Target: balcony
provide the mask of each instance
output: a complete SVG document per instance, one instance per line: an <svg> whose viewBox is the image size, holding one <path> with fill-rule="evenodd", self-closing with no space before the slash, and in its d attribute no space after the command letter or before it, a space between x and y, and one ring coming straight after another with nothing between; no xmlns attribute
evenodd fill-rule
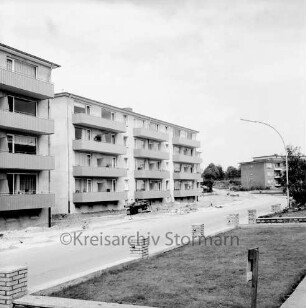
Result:
<svg viewBox="0 0 306 308"><path fill-rule="evenodd" d="M29 77L30 76L23 75L6 69L0 66L0 89L1 89L15 93L28 96L39 99L43 99L52 98L54 95L54 85L51 83Z"/></svg>
<svg viewBox="0 0 306 308"><path fill-rule="evenodd" d="M170 191L166 190L162 191L136 191L135 194L135 199L158 199L170 197Z"/></svg>
<svg viewBox="0 0 306 308"><path fill-rule="evenodd" d="M78 177L110 177L114 178L121 177L126 177L127 175L127 170L122 168L117 168L101 167L95 166L97 167L83 166L74 166L73 169L73 176Z"/></svg>
<svg viewBox="0 0 306 308"><path fill-rule="evenodd" d="M103 153L119 155L125 155L127 151L125 146L120 145L116 144L100 142L89 140L73 140L73 150L78 151L85 151Z"/></svg>
<svg viewBox="0 0 306 308"><path fill-rule="evenodd" d="M135 138L136 137L137 137L149 139L159 141L168 141L169 139L169 138L168 134L144 128L134 128L133 133Z"/></svg>
<svg viewBox="0 0 306 308"><path fill-rule="evenodd" d="M150 150L146 149L134 149L134 157L147 158L151 158L159 160L168 160L169 158L169 153L161 151Z"/></svg>
<svg viewBox="0 0 306 308"><path fill-rule="evenodd" d="M191 163L198 164L202 162L202 159L199 157L186 155L180 154L174 154L173 157L173 161L176 162L187 163Z"/></svg>
<svg viewBox="0 0 306 308"><path fill-rule="evenodd" d="M179 137L173 137L172 143L175 145L186 146L186 147L199 148L200 146L200 141Z"/></svg>
<svg viewBox="0 0 306 308"><path fill-rule="evenodd" d="M174 197L184 197L195 196L199 196L201 192L201 190L199 189L193 189L189 190L175 190L174 193Z"/></svg>
<svg viewBox="0 0 306 308"><path fill-rule="evenodd" d="M0 152L0 169L5 169L28 170L53 170L55 167L55 160L53 156L46 156L27 154L14 153L4 152Z"/></svg>
<svg viewBox="0 0 306 308"><path fill-rule="evenodd" d="M20 113L15 113L0 109L0 129L11 129L17 131L23 131L39 135L46 135L54 133L54 121L49 119L40 118Z"/></svg>
<svg viewBox="0 0 306 308"><path fill-rule="evenodd" d="M155 170L135 170L134 173L134 177L137 178L157 179L169 179L170 177L170 173L169 171Z"/></svg>
<svg viewBox="0 0 306 308"><path fill-rule="evenodd" d="M110 131L119 133L123 133L126 132L126 127L125 123L118 122L106 119L105 119L101 117L90 115L88 115L84 113L77 113L72 115L72 123L78 125L100 129L104 129Z"/></svg>
<svg viewBox="0 0 306 308"><path fill-rule="evenodd" d="M5 194L0 194L0 211L11 211L29 209L47 208L56 206L55 205L55 195L53 194L17 194L13 195Z"/></svg>
<svg viewBox="0 0 306 308"><path fill-rule="evenodd" d="M127 198L127 192L86 192L84 193L74 193L73 196L73 202L76 203L89 203L94 202L113 201L126 200Z"/></svg>
<svg viewBox="0 0 306 308"><path fill-rule="evenodd" d="M197 180L197 181L201 180L201 174L199 173L195 173L179 172L174 172L173 177L176 180Z"/></svg>

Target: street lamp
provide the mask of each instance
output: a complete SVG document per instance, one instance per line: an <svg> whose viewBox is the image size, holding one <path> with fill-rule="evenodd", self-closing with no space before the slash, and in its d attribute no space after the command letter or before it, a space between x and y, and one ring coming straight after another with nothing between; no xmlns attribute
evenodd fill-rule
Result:
<svg viewBox="0 0 306 308"><path fill-rule="evenodd" d="M286 182L287 204L288 209L290 205L289 188L289 184L288 167L288 154L286 145L282 136L277 129L273 127L273 126L269 124L264 122L251 120L245 119L239 119L242 121L250 122L252 123L261 124L269 127L273 129L279 136L280 137L284 147L285 152L286 168Z"/></svg>

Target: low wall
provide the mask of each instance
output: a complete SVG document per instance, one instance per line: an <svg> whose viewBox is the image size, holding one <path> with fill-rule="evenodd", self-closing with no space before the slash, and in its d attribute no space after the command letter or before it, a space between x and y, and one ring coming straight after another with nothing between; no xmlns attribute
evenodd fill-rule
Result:
<svg viewBox="0 0 306 308"><path fill-rule="evenodd" d="M272 224L278 223L282 224L287 223L306 223L306 217L271 217L267 218L257 218L256 220L256 224L269 224L274 223Z"/></svg>

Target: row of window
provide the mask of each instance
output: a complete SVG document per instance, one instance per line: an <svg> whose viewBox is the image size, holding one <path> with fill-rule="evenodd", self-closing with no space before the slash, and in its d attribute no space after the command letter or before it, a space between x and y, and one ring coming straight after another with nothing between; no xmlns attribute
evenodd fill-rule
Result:
<svg viewBox="0 0 306 308"><path fill-rule="evenodd" d="M93 179L75 178L75 192L78 193L103 192L117 192L117 179L101 179L94 183ZM135 181L136 187L136 191L162 191L162 180L138 179ZM191 190L196 188L197 186L196 182L192 181L183 181L176 180L174 183L174 190ZM165 184L165 190L170 190L170 181L166 179ZM125 180L124 185L124 190L129 190L129 180ZM95 183L95 189L93 188Z"/></svg>
<svg viewBox="0 0 306 308"><path fill-rule="evenodd" d="M87 105L79 102L74 102L74 113L83 113L88 115L101 116L102 118L114 121L120 120L116 116L116 112L109 110L104 107L100 107L94 106L95 110L93 112L93 108L91 105ZM140 128L144 128L156 131L161 132L167 133L168 129L168 126L162 125L148 120L138 119L134 119L135 127ZM190 139L195 139L195 134L190 132L179 129L174 129L174 136L179 137ZM128 125L128 115L123 114L123 121Z"/></svg>

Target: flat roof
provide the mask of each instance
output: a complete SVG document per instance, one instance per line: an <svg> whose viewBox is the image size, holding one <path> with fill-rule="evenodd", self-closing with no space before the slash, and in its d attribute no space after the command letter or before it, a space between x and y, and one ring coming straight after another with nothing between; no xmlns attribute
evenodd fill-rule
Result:
<svg viewBox="0 0 306 308"><path fill-rule="evenodd" d="M57 64L36 56L25 52L7 45L0 43L0 49L2 49L10 51L14 53L22 54L24 56L35 59L35 60L48 64L53 68L57 68L61 66Z"/></svg>
<svg viewBox="0 0 306 308"><path fill-rule="evenodd" d="M286 157L283 155L273 154L275 155L271 155L263 156L253 157L253 161L243 162L240 163L240 165L247 164L262 163L274 161L279 161L284 159Z"/></svg>
<svg viewBox="0 0 306 308"><path fill-rule="evenodd" d="M118 111L126 114L135 115L149 120L156 121L165 125L187 130L194 133L199 133L199 131L185 127L175 124L151 117L131 111L127 109L129 107L123 108L122 108L111 105L87 98L74 94L67 92L62 92L58 93L55 93L54 96L55 98L64 96L71 97L91 103L96 103L94 104L102 105L106 107L111 108Z"/></svg>

